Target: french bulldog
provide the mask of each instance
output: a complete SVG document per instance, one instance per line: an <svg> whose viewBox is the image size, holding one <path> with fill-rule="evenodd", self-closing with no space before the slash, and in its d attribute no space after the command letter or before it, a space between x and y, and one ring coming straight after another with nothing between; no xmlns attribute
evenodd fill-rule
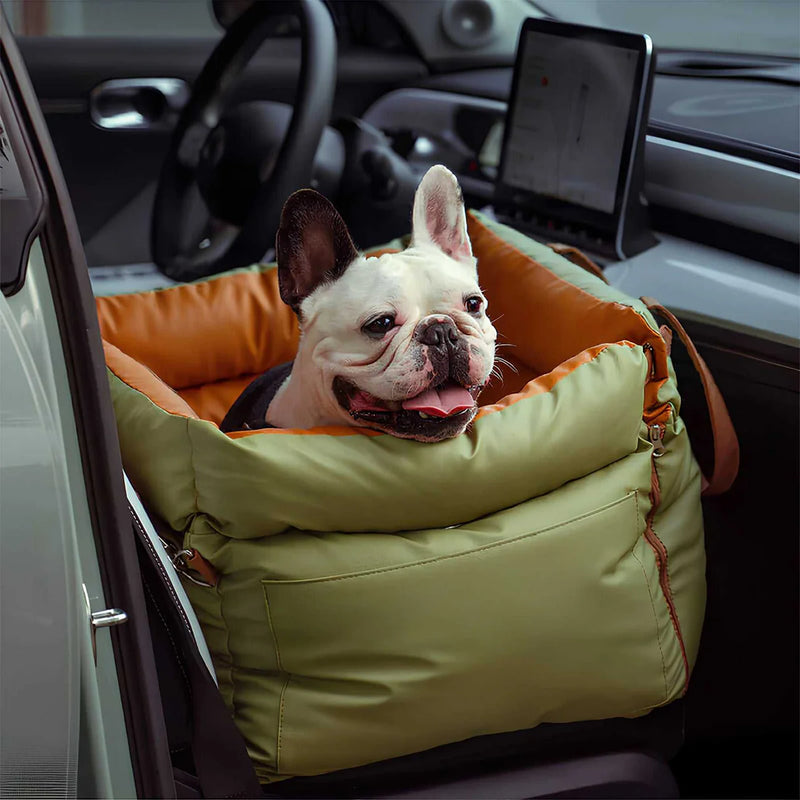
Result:
<svg viewBox="0 0 800 800"><path fill-rule="evenodd" d="M271 427L304 429L332 425L359 426L422 442L437 442L463 433L477 413L477 398L494 367L496 332L487 314L487 302L477 282L477 269L467 232L464 204L456 177L443 166L433 166L424 176L414 197L411 245L401 252L369 258L358 252L342 218L328 200L312 190L297 191L285 203L276 242L280 296L298 315L301 334L296 360L267 372L248 386L231 408L221 426L222 430Z"/></svg>

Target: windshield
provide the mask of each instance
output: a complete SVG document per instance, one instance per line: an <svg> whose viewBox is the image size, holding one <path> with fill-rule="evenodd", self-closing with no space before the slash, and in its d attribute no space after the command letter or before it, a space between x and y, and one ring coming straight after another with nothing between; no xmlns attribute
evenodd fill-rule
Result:
<svg viewBox="0 0 800 800"><path fill-rule="evenodd" d="M541 11L560 20L594 26L649 33L659 51L669 49L742 53L765 56L800 57L800 3L796 0L536 0L531 4Z"/></svg>

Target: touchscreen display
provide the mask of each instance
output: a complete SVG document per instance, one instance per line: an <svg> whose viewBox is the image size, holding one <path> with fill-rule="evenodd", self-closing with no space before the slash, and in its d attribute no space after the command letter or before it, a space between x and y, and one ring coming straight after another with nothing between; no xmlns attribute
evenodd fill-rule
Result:
<svg viewBox="0 0 800 800"><path fill-rule="evenodd" d="M501 179L507 185L607 213L614 211L627 126L634 98L638 61L641 56L637 50L589 40L529 31L525 38L518 70L517 95L514 99Z"/></svg>

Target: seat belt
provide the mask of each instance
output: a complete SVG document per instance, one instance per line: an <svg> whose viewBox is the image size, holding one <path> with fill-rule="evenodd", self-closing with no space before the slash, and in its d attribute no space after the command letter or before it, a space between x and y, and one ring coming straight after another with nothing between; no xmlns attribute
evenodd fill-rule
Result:
<svg viewBox="0 0 800 800"><path fill-rule="evenodd" d="M209 669L171 576L162 556L163 545L146 517L140 516L129 493L129 508L138 546L140 566L147 591L171 637L176 657L188 684L191 719L191 749L198 786L193 786L194 781L181 770L175 770L177 796L184 798L262 798L263 794L247 751L243 737L236 727Z"/></svg>
<svg viewBox="0 0 800 800"><path fill-rule="evenodd" d="M155 523L144 507L127 475L123 474L127 500L137 523L144 529L137 534L145 536L153 546L153 550L164 569L160 571L175 593L174 601L181 611L186 625L191 629L192 635L206 666L215 682L212 660L198 621L180 578L181 566L187 561L184 552L163 539L156 530ZM182 558L176 563L178 555ZM191 568L195 564L189 564Z"/></svg>

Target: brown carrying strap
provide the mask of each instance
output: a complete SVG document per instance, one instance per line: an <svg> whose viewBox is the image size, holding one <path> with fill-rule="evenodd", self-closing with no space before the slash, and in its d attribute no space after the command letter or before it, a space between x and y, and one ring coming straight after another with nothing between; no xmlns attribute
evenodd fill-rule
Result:
<svg viewBox="0 0 800 800"><path fill-rule="evenodd" d="M574 264L580 267L599 278L608 284L608 281L602 270L596 263L577 248L563 243L548 243L547 246L556 253L566 258Z"/></svg>
<svg viewBox="0 0 800 800"><path fill-rule="evenodd" d="M702 495L707 496L719 495L728 490L737 476L739 464L739 446L737 436L721 393L714 380L708 367L682 325L672 313L651 297L640 298L650 310L667 320L682 341L701 380L709 412L712 430L714 458L713 470L709 479L703 478Z"/></svg>
<svg viewBox="0 0 800 800"><path fill-rule="evenodd" d="M192 548L182 552L186 554L183 558L183 562L187 568L196 572L205 582L209 587L215 587L219 581L219 574L212 564L205 559L197 550Z"/></svg>

